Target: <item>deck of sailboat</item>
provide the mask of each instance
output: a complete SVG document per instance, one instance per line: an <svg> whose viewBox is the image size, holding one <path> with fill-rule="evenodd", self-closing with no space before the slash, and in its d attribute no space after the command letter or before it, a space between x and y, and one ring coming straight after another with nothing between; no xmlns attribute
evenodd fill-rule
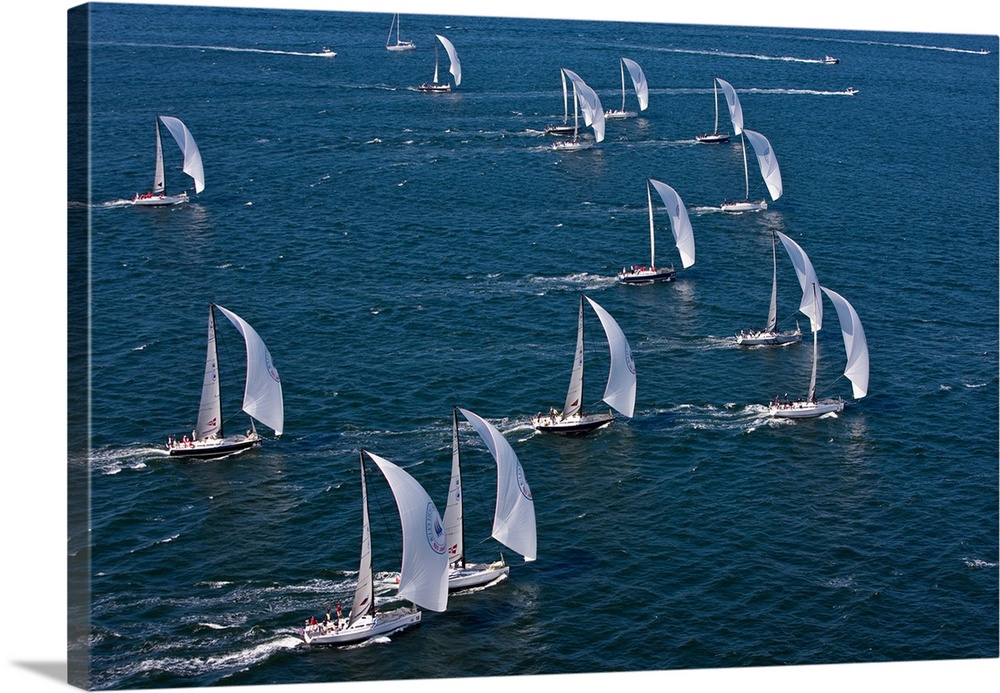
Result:
<svg viewBox="0 0 1000 693"><path fill-rule="evenodd" d="M300 636L306 645L335 645L340 646L358 643L380 635L387 635L420 623L422 614L419 610L402 607L384 613L366 614L348 626L342 623L345 619L306 625L300 630Z"/></svg>
<svg viewBox="0 0 1000 693"><path fill-rule="evenodd" d="M776 402L771 404L769 408L769 415L776 418L813 418L829 413L839 412L843 410L845 405L844 401L839 399L826 399L817 401L800 400L791 402Z"/></svg>
<svg viewBox="0 0 1000 693"><path fill-rule="evenodd" d="M176 457L212 458L224 456L254 447L260 447L262 439L256 433L249 436L234 436L223 438L210 437L188 442L174 441L168 448L168 455Z"/></svg>
<svg viewBox="0 0 1000 693"><path fill-rule="evenodd" d="M609 412L594 414L576 414L564 417L558 414L537 415L531 419L531 424L536 431L566 435L578 435L588 433L608 425L614 420L613 414Z"/></svg>
<svg viewBox="0 0 1000 693"><path fill-rule="evenodd" d="M672 267L667 269L649 268L642 267L634 268L624 269L618 274L618 281L624 284L646 284L660 282L668 282L675 281L676 277L676 271Z"/></svg>

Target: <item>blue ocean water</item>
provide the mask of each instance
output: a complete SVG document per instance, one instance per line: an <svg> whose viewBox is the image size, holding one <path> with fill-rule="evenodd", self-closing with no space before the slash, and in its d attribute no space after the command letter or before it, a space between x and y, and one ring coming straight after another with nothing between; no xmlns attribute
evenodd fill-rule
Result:
<svg viewBox="0 0 1000 693"><path fill-rule="evenodd" d="M403 33L418 49L398 55L384 50L390 15L248 9L97 4L91 6L90 200L74 200L90 217L90 441L69 461L87 472L91 531L69 536L71 558L90 544L90 630L69 647L90 649L92 686L107 689L514 675L998 657L998 52L997 37L403 15ZM489 590L453 598L446 613L425 613L421 627L347 651L302 648L294 634L304 618L351 599L360 548L359 449L368 449L407 468L443 507L450 461L451 406L472 409L502 429L521 460L535 499L540 557ZM194 427L204 359L205 316L212 301L247 319L266 341L284 384L286 432L257 451L219 461L177 462L162 453L163 442ZM740 349L732 335L765 321L770 288L772 228L791 236L809 253L821 282L850 299L864 323L873 364L869 396L853 401L832 306L820 338L820 393L850 401L840 416L778 424L763 414L774 395L800 396L808 384L812 348ZM636 415L584 439L535 435L527 418L562 402L569 377L581 293L614 314L629 338L638 371ZM650 83L650 107L635 120L607 123L607 139L585 153L555 153L542 129L562 118L561 66L581 74L609 108L620 106L620 56L640 62ZM762 213L728 216L717 207L744 192L741 145L701 146L693 138L713 128L715 76L735 85L747 126L768 136L781 166L785 194ZM618 286L616 271L649 258L645 179L674 186L689 209L698 258L672 285ZM193 132L205 162L206 190L178 208L141 210L127 202L152 184L154 117L179 116ZM490 530L492 460L466 427L467 519L475 560L496 558ZM397 571L400 545L387 486L372 482L375 569ZM414 87L433 76L435 32L452 39L462 59L462 83L449 95L422 95ZM240 336L223 324L225 411L240 431ZM586 400L599 409L608 351L592 313L588 323ZM779 316L794 326L799 288L788 258L779 255ZM170 138L164 141L169 191L190 187ZM659 207L657 259L681 266ZM767 195L751 160L751 198Z"/></svg>

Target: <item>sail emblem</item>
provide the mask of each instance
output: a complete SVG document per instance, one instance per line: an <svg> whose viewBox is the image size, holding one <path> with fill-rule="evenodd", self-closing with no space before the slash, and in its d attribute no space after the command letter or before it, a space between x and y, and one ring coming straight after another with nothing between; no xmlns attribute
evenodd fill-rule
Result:
<svg viewBox="0 0 1000 693"><path fill-rule="evenodd" d="M625 358L627 367L630 372L634 375L636 374L636 370L635 365L630 347L626 342L625 347Z"/></svg>
<svg viewBox="0 0 1000 693"><path fill-rule="evenodd" d="M517 481L518 487L523 496L530 501L533 500L530 489L523 472L523 468L518 463L516 470Z"/></svg>
<svg viewBox="0 0 1000 693"><path fill-rule="evenodd" d="M442 554L446 551L444 530L434 503L430 502L427 504L425 517L426 525L426 532L428 543L435 553Z"/></svg>
<svg viewBox="0 0 1000 693"><path fill-rule="evenodd" d="M275 382L280 382L280 378L277 371L274 366L269 352L265 352L265 359L266 369L269 374Z"/></svg>

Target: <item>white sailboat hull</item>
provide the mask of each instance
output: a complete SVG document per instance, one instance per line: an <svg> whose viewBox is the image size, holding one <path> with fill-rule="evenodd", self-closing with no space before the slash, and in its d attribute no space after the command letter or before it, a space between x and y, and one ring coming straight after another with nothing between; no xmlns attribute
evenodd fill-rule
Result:
<svg viewBox="0 0 1000 693"><path fill-rule="evenodd" d="M138 206L169 206L189 202L188 194L185 192L177 195L154 194L142 195L136 195L133 199L133 205Z"/></svg>
<svg viewBox="0 0 1000 693"><path fill-rule="evenodd" d="M604 114L604 118L613 120L620 119L625 119L637 117L638 115L637 111L619 110L606 110Z"/></svg>
<svg viewBox="0 0 1000 693"><path fill-rule="evenodd" d="M191 441L172 441L167 448L169 455L177 457L210 458L220 457L261 445L262 438L256 432L252 432L248 435L227 436L222 438L212 437Z"/></svg>
<svg viewBox="0 0 1000 693"><path fill-rule="evenodd" d="M331 645L340 646L362 642L377 636L390 634L421 623L421 612L414 608L400 608L388 612L362 616L353 624L347 627L345 619L312 625L307 625L300 629L299 635L306 645Z"/></svg>
<svg viewBox="0 0 1000 693"><path fill-rule="evenodd" d="M672 268L652 268L640 267L638 268L623 269L617 276L619 282L626 284L646 284L658 282L667 282L674 281L676 277L676 271Z"/></svg>
<svg viewBox="0 0 1000 693"><path fill-rule="evenodd" d="M422 92L433 93L447 93L451 91L451 84L433 83L423 83L417 89Z"/></svg>
<svg viewBox="0 0 1000 693"><path fill-rule="evenodd" d="M769 415L776 418L814 418L828 413L843 411L845 404L840 398L815 401L799 401L784 403L771 404L769 408Z"/></svg>
<svg viewBox="0 0 1000 693"><path fill-rule="evenodd" d="M727 134L711 133L709 134L697 135L695 140L701 143L725 143L730 141L730 136Z"/></svg>
<svg viewBox="0 0 1000 693"><path fill-rule="evenodd" d="M737 344L743 346L781 346L801 342L802 335L800 329L793 332L784 333L775 331L752 331L748 333L742 332L736 335Z"/></svg>
<svg viewBox="0 0 1000 693"><path fill-rule="evenodd" d="M761 211L767 209L767 203L764 199L757 202L746 200L744 201L726 202L721 205L721 210L724 212L737 213L742 212Z"/></svg>
<svg viewBox="0 0 1000 693"><path fill-rule="evenodd" d="M577 151L589 149L593 147L594 143L588 140L575 140L568 141L554 142L551 147L555 151Z"/></svg>
<svg viewBox="0 0 1000 693"><path fill-rule="evenodd" d="M546 134L556 136L573 136L577 134L578 128L572 125L561 124L563 125L549 125L545 127L543 132Z"/></svg>
<svg viewBox="0 0 1000 693"><path fill-rule="evenodd" d="M453 591L472 588L489 584L509 574L509 567L501 560L490 564L468 564L462 568L453 568L449 571L448 580L448 591Z"/></svg>
<svg viewBox="0 0 1000 693"><path fill-rule="evenodd" d="M386 50L393 51L405 51L414 50L416 46L412 41L406 40L402 40L395 44L391 44L386 46Z"/></svg>
<svg viewBox="0 0 1000 693"><path fill-rule="evenodd" d="M531 419L531 425L538 431L565 435L584 434L609 425L614 419L614 415L609 412L594 414L577 414L565 417L557 414L537 415Z"/></svg>

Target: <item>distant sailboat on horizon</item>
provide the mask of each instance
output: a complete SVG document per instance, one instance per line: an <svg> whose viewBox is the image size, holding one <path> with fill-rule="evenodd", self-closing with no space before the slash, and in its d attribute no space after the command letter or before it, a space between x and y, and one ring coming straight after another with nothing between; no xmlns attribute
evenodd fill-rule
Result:
<svg viewBox="0 0 1000 693"><path fill-rule="evenodd" d="M196 194L202 192L205 186L205 180L202 159L199 148L187 127L182 121L174 117L159 115L156 120L156 155L153 187L149 193L135 195L131 203L137 206L168 206L188 202L187 190L175 195L167 195L165 189L164 160L159 124L161 121L176 141L183 155L183 171L194 180Z"/></svg>
<svg viewBox="0 0 1000 693"><path fill-rule="evenodd" d="M386 42L386 50L393 51L407 51L415 49L415 43L411 40L401 40L399 30L399 13L395 13L392 20ZM394 42L392 40L393 28L396 32L396 38Z"/></svg>

